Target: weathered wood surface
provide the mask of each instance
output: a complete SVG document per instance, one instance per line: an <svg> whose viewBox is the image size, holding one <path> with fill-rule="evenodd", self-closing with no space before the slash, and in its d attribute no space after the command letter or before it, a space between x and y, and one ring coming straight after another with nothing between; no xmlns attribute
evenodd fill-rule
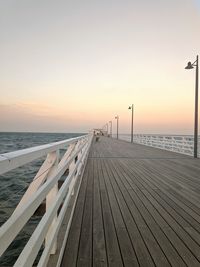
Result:
<svg viewBox="0 0 200 267"><path fill-rule="evenodd" d="M143 266L147 267L152 266L189 266L193 267L200 266L200 160L174 153L149 147L101 137L99 142L93 142L79 194L71 227L68 238L62 263L62 267L85 266Z"/></svg>

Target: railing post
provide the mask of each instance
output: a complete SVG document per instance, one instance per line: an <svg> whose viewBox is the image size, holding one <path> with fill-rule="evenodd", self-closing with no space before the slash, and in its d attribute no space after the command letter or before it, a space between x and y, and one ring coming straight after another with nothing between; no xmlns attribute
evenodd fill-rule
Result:
<svg viewBox="0 0 200 267"><path fill-rule="evenodd" d="M46 211L50 208L56 197L58 193L58 181L53 188L51 190L46 197ZM53 230L54 229L57 218L57 215L56 215L52 222L52 224L50 226L45 239L45 244L48 244L51 234L51 233ZM59 150L56 151L51 153L56 153L56 160L49 175L49 178L53 172L58 168L58 166L60 155ZM57 238L52 248L51 253L51 254L55 254L57 249Z"/></svg>
<svg viewBox="0 0 200 267"><path fill-rule="evenodd" d="M74 195L74 182L76 181L74 181L76 174L76 172L73 177L69 186L69 192L71 189L71 195ZM76 164L76 162L78 159L80 155L80 152L74 160L73 160L69 166L69 174L71 170L73 170ZM75 146L74 152L75 151L81 146L81 145L83 141L83 140L79 141L78 141L76 145Z"/></svg>

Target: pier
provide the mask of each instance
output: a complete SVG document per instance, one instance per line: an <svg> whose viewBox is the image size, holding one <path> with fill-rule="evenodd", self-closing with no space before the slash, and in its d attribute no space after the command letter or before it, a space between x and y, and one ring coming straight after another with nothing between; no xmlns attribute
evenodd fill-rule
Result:
<svg viewBox="0 0 200 267"><path fill-rule="evenodd" d="M200 267L200 118L199 106L200 0L167 1L101 0L86 1L26 0L0 0L0 96L0 267Z"/></svg>
<svg viewBox="0 0 200 267"><path fill-rule="evenodd" d="M0 169L5 171L22 165L44 154L54 153L54 163L57 156L54 152L68 145L67 151L61 164L53 175L49 182L43 182L48 177L43 177L39 185L33 188L34 194L29 192L7 223L3 225L0 231L0 251L3 252L37 208L40 202L46 197L48 201L46 211L38 226L14 266L31 266L45 238L45 248L37 266L46 266L50 267L59 266L65 267L84 266L168 266L200 266L200 160L190 156L143 145L101 136L97 142L89 135L68 141L56 143L33 151L28 150L22 153L7 155L10 161L5 162L5 158L1 155ZM68 166L68 175L60 189L55 192L55 186L60 176L65 175L66 166ZM47 164L53 164L55 172L55 164L49 162Z"/></svg>

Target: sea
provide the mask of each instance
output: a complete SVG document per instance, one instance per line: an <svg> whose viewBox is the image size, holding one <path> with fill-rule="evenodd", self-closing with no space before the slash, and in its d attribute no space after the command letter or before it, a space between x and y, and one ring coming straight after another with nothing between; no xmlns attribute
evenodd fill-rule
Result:
<svg viewBox="0 0 200 267"><path fill-rule="evenodd" d="M0 227L9 218L26 190L36 174L42 163L44 159L40 159L2 175L0 175ZM0 132L0 154L32 147L59 141L83 135L83 133L28 133ZM17 258L21 252L24 246L40 220L42 216L33 216L29 221L26 226L19 234L9 247L7 251L0 258L0 266L13 266Z"/></svg>

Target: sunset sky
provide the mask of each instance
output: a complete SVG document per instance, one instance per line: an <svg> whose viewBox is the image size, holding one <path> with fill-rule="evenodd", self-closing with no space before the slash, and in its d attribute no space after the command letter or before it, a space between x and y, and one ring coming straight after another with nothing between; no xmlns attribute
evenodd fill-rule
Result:
<svg viewBox="0 0 200 267"><path fill-rule="evenodd" d="M0 131L69 132L86 132L93 127L100 127L112 119L115 128L114 115L120 115L120 133L129 133L131 114L127 107L134 102L135 107L134 126L135 133L193 134L195 70L184 70L188 61L194 62L198 53L200 54L200 0L66 0L7 0L0 3Z"/></svg>

